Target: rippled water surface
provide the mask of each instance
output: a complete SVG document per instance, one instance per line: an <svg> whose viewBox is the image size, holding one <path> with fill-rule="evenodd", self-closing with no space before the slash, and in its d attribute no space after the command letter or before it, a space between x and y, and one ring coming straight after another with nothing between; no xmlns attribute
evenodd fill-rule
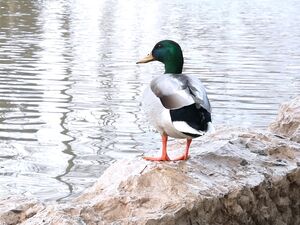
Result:
<svg viewBox="0 0 300 225"><path fill-rule="evenodd" d="M185 58L185 72L198 76L206 86L213 109L213 119L215 124L222 125L264 128L274 119L280 103L300 94L300 0L201 0L197 1L187 0L164 1L154 0L147 1L131 0L127 1L115 0L92 1L76 0L0 0L0 196L11 194L33 195L41 199L60 200L77 194L85 187L90 186L109 164L118 158L134 158L149 150L160 149L160 137L148 124L141 110L140 101L144 88L155 75L163 73L163 66L156 62L143 65L135 65L136 61L148 53L156 42L163 39L173 39L180 43L183 49Z"/></svg>

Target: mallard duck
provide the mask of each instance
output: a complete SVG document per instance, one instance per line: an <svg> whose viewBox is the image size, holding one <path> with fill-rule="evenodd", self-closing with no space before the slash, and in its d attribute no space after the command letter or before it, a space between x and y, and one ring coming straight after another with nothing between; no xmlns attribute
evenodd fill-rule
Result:
<svg viewBox="0 0 300 225"><path fill-rule="evenodd" d="M182 74L184 61L181 47L175 42L171 40L163 40L156 44L150 54L136 63L146 63L157 60L163 63L165 67L165 74L156 77L152 80L149 87L145 90L143 98L143 105L150 123L158 130L162 138L162 155L159 157L144 157L144 159L154 161L171 161L167 153L167 141L169 136L175 138L186 138L186 145L184 154L171 160L185 160L189 157L189 149L192 139L203 135L207 132L213 130L211 115L211 107L204 86L198 78L190 75Z"/></svg>

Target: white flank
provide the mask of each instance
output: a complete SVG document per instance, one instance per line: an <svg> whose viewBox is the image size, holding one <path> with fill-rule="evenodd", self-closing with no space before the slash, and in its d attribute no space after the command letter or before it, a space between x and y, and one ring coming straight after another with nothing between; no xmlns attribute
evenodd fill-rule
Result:
<svg viewBox="0 0 300 225"><path fill-rule="evenodd" d="M199 131L193 128L186 123L187 122L181 121L175 121L174 120L173 125L178 131L185 133L188 133L198 135L202 135L206 132L200 131Z"/></svg>

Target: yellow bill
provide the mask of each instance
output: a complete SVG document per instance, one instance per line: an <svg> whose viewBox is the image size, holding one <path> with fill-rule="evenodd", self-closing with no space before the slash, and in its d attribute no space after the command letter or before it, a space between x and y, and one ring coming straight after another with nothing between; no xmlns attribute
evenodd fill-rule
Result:
<svg viewBox="0 0 300 225"><path fill-rule="evenodd" d="M138 64L143 63L147 63L155 60L155 59L152 55L151 53L149 54L145 57L136 63Z"/></svg>

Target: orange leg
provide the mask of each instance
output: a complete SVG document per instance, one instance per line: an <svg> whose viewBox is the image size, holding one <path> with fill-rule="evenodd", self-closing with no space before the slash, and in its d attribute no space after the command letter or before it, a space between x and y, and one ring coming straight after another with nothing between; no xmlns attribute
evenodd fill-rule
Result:
<svg viewBox="0 0 300 225"><path fill-rule="evenodd" d="M162 156L160 157L142 157L146 160L153 161L170 161L170 159L168 155L167 154L167 144L168 136L165 134L163 134L162 137Z"/></svg>
<svg viewBox="0 0 300 225"><path fill-rule="evenodd" d="M189 148L192 141L192 139L187 139L185 151L183 155L178 157L172 160L175 160L173 161L180 160L187 160L189 156Z"/></svg>

